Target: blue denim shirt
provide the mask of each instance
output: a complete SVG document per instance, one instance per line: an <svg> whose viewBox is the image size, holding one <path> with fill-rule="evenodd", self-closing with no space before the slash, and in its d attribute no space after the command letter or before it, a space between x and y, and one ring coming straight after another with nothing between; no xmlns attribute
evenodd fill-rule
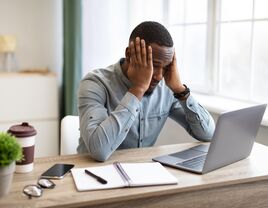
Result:
<svg viewBox="0 0 268 208"><path fill-rule="evenodd" d="M97 69L87 74L80 83L78 99L81 138L79 140L78 153L90 153L93 158L100 161L104 161L117 149L144 147L153 146L168 117L172 118L178 123L193 137L201 141L210 141L214 131L215 125L211 115L190 95L184 102L174 98L173 93L165 84L164 79L161 81L150 96L144 96L140 102L136 96L128 92L131 84L122 71L120 62L103 69Z"/></svg>

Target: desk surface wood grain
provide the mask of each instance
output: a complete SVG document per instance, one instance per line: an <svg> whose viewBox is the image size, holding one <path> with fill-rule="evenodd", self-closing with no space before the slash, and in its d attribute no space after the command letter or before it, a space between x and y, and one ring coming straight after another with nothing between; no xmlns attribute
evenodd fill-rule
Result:
<svg viewBox="0 0 268 208"><path fill-rule="evenodd" d="M167 167L172 174L177 177L179 181L177 185L170 185L104 190L80 192L77 191L71 173L60 180L54 180L57 186L53 189L44 189L42 197L29 199L22 192L24 186L30 184L36 184L38 177L47 169L55 163L74 163L76 168L106 165L116 161L125 162L150 162L153 157L176 152L196 145L200 143L189 143L185 144L170 145L146 148L122 150L116 151L107 162L103 163L96 162L87 155L73 155L41 158L35 159L34 169L31 173L18 174L14 174L13 182L10 193L6 196L0 199L0 207L6 208L11 207L92 207L178 207L178 205L185 207L203 207L207 205L212 205L222 200L223 207L230 203L234 204L253 203L252 199L248 197L259 192L261 199L256 196L261 206L254 205L254 207L262 207L263 203L268 203L267 195L268 187L268 163L265 161L268 156L268 147L255 143L251 154L248 158L227 166L203 175L194 174L176 169Z"/></svg>

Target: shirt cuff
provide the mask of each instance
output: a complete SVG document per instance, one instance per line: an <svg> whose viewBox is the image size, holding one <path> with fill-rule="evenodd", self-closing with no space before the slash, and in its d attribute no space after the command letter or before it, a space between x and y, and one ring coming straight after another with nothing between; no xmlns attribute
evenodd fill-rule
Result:
<svg viewBox="0 0 268 208"><path fill-rule="evenodd" d="M140 112L140 102L138 98L136 96L129 92L127 92L121 101L120 104L126 108L135 116Z"/></svg>
<svg viewBox="0 0 268 208"><path fill-rule="evenodd" d="M191 94L190 94L186 100L179 100L179 101L181 105L185 111L189 111L189 110L194 113L198 113L199 105L199 103L195 100Z"/></svg>

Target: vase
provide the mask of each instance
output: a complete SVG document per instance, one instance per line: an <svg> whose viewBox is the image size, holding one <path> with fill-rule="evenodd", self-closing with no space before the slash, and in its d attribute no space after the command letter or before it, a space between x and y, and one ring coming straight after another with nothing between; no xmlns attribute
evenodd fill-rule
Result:
<svg viewBox="0 0 268 208"><path fill-rule="evenodd" d="M0 198L4 196L9 193L11 187L13 176L13 175L15 168L15 162L12 162L10 165L2 167L0 167Z"/></svg>

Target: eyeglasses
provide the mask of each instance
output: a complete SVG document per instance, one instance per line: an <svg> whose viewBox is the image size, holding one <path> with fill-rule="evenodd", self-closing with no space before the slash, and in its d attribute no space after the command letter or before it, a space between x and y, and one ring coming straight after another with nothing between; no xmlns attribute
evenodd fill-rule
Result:
<svg viewBox="0 0 268 208"><path fill-rule="evenodd" d="M23 193L27 195L29 198L30 200L33 197L40 197L42 194L43 193L43 189L53 189L55 187L55 183L48 179L46 179L40 178L37 183L38 184L34 184L26 185L23 189Z"/></svg>

